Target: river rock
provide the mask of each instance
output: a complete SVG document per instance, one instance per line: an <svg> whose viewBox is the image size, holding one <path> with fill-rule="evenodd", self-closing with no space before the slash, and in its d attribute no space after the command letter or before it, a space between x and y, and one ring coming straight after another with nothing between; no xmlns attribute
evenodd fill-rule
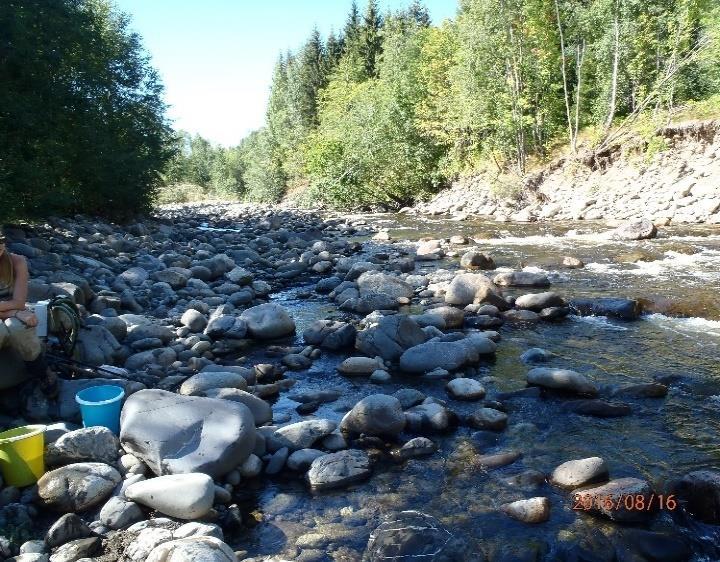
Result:
<svg viewBox="0 0 720 562"><path fill-rule="evenodd" d="M469 250L461 257L460 264L462 268L469 270L492 270L496 268L495 263L491 257L477 250Z"/></svg>
<svg viewBox="0 0 720 562"><path fill-rule="evenodd" d="M235 388L215 388L204 391L203 394L208 397L238 402L248 407L252 414L255 421L255 426L260 426L272 421L273 415L271 406L264 400L246 391Z"/></svg>
<svg viewBox="0 0 720 562"><path fill-rule="evenodd" d="M343 487L368 478L371 473L370 460L366 452L359 450L351 449L321 456L313 461L307 474L308 481L312 490L319 491Z"/></svg>
<svg viewBox="0 0 720 562"><path fill-rule="evenodd" d="M414 295L414 290L412 286L404 281L394 276L385 273L374 271L368 271L361 274L357 281L361 298L371 293L380 293L385 294L395 299L403 297L410 298Z"/></svg>
<svg viewBox="0 0 720 562"><path fill-rule="evenodd" d="M361 357L349 357L342 362L338 367L339 372L346 375L369 375L376 370L384 368L384 364L379 358Z"/></svg>
<svg viewBox="0 0 720 562"><path fill-rule="evenodd" d="M542 293L534 293L522 295L515 300L515 306L519 308L532 310L538 312L549 307L561 307L565 305L565 303L562 297L556 293L552 292L544 292Z"/></svg>
<svg viewBox="0 0 720 562"><path fill-rule="evenodd" d="M453 562L464 560L484 560L471 554L463 543L455 538L437 519L418 511L403 511L389 517L371 533L366 550L362 557L363 562L379 562L395 560L401 561Z"/></svg>
<svg viewBox="0 0 720 562"><path fill-rule="evenodd" d="M179 390L180 394L185 395L198 395L210 389L227 388L231 388L243 390L247 389L247 379L238 373L228 372L220 372L210 371L208 372L202 372L195 375L184 381Z"/></svg>
<svg viewBox="0 0 720 562"><path fill-rule="evenodd" d="M611 394L613 397L617 396L621 397L636 398L661 398L666 396L668 392L668 388L666 385L659 383L639 383L615 389Z"/></svg>
<svg viewBox="0 0 720 562"><path fill-rule="evenodd" d="M574 314L581 316L604 316L626 320L635 320L640 316L641 310L641 306L637 300L620 298L606 297L604 298L594 298L572 299L569 303L570 308Z"/></svg>
<svg viewBox="0 0 720 562"><path fill-rule="evenodd" d="M49 548L54 548L73 540L92 536L92 531L82 520L79 516L74 513L67 513L59 518L48 530L45 536L45 542Z"/></svg>
<svg viewBox="0 0 720 562"><path fill-rule="evenodd" d="M43 504L56 511L67 512L77 512L86 510L101 503L111 494L113 489L122 479L118 471L106 464L100 463L74 463L45 473L38 481L38 493Z"/></svg>
<svg viewBox="0 0 720 562"><path fill-rule="evenodd" d="M71 431L60 436L55 442L48 444L45 454L45 460L50 465L60 465L78 462L92 461L106 463L114 463L118 458L119 440L107 427L95 426Z"/></svg>
<svg viewBox="0 0 720 562"><path fill-rule="evenodd" d="M237 562L238 558L230 547L218 538L206 536L196 536L164 542L153 549L144 562Z"/></svg>
<svg viewBox="0 0 720 562"><path fill-rule="evenodd" d="M468 364L477 363L481 356L494 354L497 347L495 343L481 334L471 334L463 339L454 341L442 341L435 339L429 341L407 349L400 357L400 369L405 372L416 373L428 372L438 368L452 371Z"/></svg>
<svg viewBox="0 0 720 562"><path fill-rule="evenodd" d="M130 501L126 501L118 496L112 496L105 504L102 508L98 517L99 520L102 524L110 529L117 530L126 528L135 523L144 520L144 514L137 504Z"/></svg>
<svg viewBox="0 0 720 562"><path fill-rule="evenodd" d="M285 309L280 305L272 303L265 303L248 309L243 312L240 317L247 323L248 334L255 339L274 339L290 335L295 332L295 322Z"/></svg>
<svg viewBox="0 0 720 562"><path fill-rule="evenodd" d="M287 458L287 465L290 470L299 471L306 471L315 459L328 453L315 449L306 448L295 451Z"/></svg>
<svg viewBox="0 0 720 562"><path fill-rule="evenodd" d="M359 351L371 357L378 356L385 360L395 361L407 349L426 341L427 337L425 333L410 316L402 314L381 317L376 325L368 327L357 334L356 347Z"/></svg>
<svg viewBox="0 0 720 562"><path fill-rule="evenodd" d="M484 430L501 431L506 428L508 417L505 413L493 408L488 408L482 407L468 415L466 422L469 426L475 429Z"/></svg>
<svg viewBox="0 0 720 562"><path fill-rule="evenodd" d="M720 472L712 470L701 470L688 473L679 479L671 483L670 488L672 493L676 494L686 511L699 520L712 525L720 525Z"/></svg>
<svg viewBox="0 0 720 562"><path fill-rule="evenodd" d="M636 497L643 496L645 506L650 505L650 496L654 493L648 482L637 478L628 477L612 480L602 486L584 489L579 493L581 497L593 498L591 512L601 515L613 521L624 523L638 523L646 520L652 515L653 511L641 510L635 508ZM604 501L608 498L615 501Z"/></svg>
<svg viewBox="0 0 720 562"><path fill-rule="evenodd" d="M657 229L651 221L644 219L645 220L636 221L627 223L617 228L611 232L611 238L619 240L639 240L655 238L657 235Z"/></svg>
<svg viewBox="0 0 720 562"><path fill-rule="evenodd" d="M318 419L314 420L308 420L299 422L282 427L275 431L275 436L284 444L289 448L293 450L306 449L310 447L319 440L332 433L336 429L337 424L331 420Z"/></svg>
<svg viewBox="0 0 720 562"><path fill-rule="evenodd" d="M357 333L356 328L351 324L344 322L328 320L316 320L303 334L303 338L306 343L310 345L315 345L325 349L336 350L352 347L354 345Z"/></svg>
<svg viewBox="0 0 720 562"><path fill-rule="evenodd" d="M497 285L503 286L524 287L546 287L550 286L550 282L546 275L538 273L523 271L501 272L493 278L493 282Z"/></svg>
<svg viewBox="0 0 720 562"><path fill-rule="evenodd" d="M479 400L485 396L485 388L477 381L473 379L463 378L458 378L447 383L446 390L453 398L460 400L470 400L468 401Z"/></svg>
<svg viewBox="0 0 720 562"><path fill-rule="evenodd" d="M504 504L501 507L501 511L511 517L522 522L532 524L545 522L550 518L550 502L548 498L544 497L535 497Z"/></svg>
<svg viewBox="0 0 720 562"><path fill-rule="evenodd" d="M468 273L463 273L455 276L448 287L445 296L445 302L449 304L463 306L474 303L488 303L496 306L501 309L507 309L507 304L501 296L498 288L489 278L482 274Z"/></svg>
<svg viewBox="0 0 720 562"><path fill-rule="evenodd" d="M208 321L202 313L194 309L187 309L181 318L181 324L187 327L192 332L202 332L206 328Z"/></svg>
<svg viewBox="0 0 720 562"><path fill-rule="evenodd" d="M563 405L563 409L580 415L602 418L612 418L628 416L632 413L632 409L628 404L616 402L611 402L599 399L586 399L582 400L573 400Z"/></svg>
<svg viewBox="0 0 720 562"><path fill-rule="evenodd" d="M100 537L90 537L88 538L78 539L67 543L59 547L50 557L50 562L74 562L91 558L101 547L101 541Z"/></svg>
<svg viewBox="0 0 720 562"><path fill-rule="evenodd" d="M199 397L187 397L160 390L144 390L132 395L126 402L121 413L121 443L126 450L142 460L158 475L203 472L214 477L223 475L242 463L251 453L255 445L255 425L253 415L245 405L231 401Z"/></svg>
<svg viewBox="0 0 720 562"><path fill-rule="evenodd" d="M450 410L439 404L434 402L428 402L410 408L405 412L407 430L417 433L438 433L447 431L455 422L455 416Z"/></svg>
<svg viewBox="0 0 720 562"><path fill-rule="evenodd" d="M215 494L213 481L210 476L200 473L192 473L188 474L176 474L161 476L131 484L125 491L125 497L129 500L142 504L169 516L181 519L195 519L200 518L207 514L212 507Z"/></svg>
<svg viewBox="0 0 720 562"><path fill-rule="evenodd" d="M607 480L609 473L608 468L604 460L599 457L590 457L588 458L567 461L554 469L550 477L550 482L554 485L569 489L572 489L591 484L593 484Z"/></svg>
<svg viewBox="0 0 720 562"><path fill-rule="evenodd" d="M552 358L553 354L541 348L531 348L526 351L520 356L520 360L524 363L528 364L537 363L542 363L546 362Z"/></svg>
<svg viewBox="0 0 720 562"><path fill-rule="evenodd" d="M376 436L395 436L402 432L405 426L406 420L399 400L393 396L382 394L368 396L356 404L343 418L340 425L342 431L353 434L364 434Z"/></svg>
<svg viewBox="0 0 720 562"><path fill-rule="evenodd" d="M99 366L107 364L114 364L122 355L122 347L115 337L106 327L99 325L88 325L79 331L76 346L77 359L92 366Z"/></svg>
<svg viewBox="0 0 720 562"><path fill-rule="evenodd" d="M464 320L464 312L460 309L449 306L439 306L425 310L423 316L439 316L443 321L445 328L449 329L462 328Z"/></svg>
<svg viewBox="0 0 720 562"><path fill-rule="evenodd" d="M125 548L124 555L124 559L134 562L147 562L148 556L157 545L167 542L173 539L172 532L166 528L149 526L136 529L134 524L128 531L139 530L139 532L132 542ZM143 522L137 525L139 528L147 522Z"/></svg>
<svg viewBox="0 0 720 562"><path fill-rule="evenodd" d="M582 395L595 396L599 393L595 384L583 375L572 370L541 367L536 367L528 372L526 377L528 384L561 391Z"/></svg>
<svg viewBox="0 0 720 562"><path fill-rule="evenodd" d="M439 447L431 440L425 437L416 437L405 443L397 452L397 458L404 460L432 455Z"/></svg>

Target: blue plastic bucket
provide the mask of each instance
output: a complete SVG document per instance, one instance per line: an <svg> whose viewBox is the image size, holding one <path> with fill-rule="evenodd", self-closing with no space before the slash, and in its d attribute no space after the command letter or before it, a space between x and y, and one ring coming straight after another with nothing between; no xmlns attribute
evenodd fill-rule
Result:
<svg viewBox="0 0 720 562"><path fill-rule="evenodd" d="M120 428L120 414L123 400L125 393L123 388L115 385L101 385L87 388L78 392L75 397L76 401L80 407L84 427L99 426L108 427L114 434L118 435Z"/></svg>

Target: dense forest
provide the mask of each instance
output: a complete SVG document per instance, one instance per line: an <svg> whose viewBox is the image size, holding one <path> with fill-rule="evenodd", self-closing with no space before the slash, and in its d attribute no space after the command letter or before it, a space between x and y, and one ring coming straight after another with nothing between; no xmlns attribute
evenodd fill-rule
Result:
<svg viewBox="0 0 720 562"><path fill-rule="evenodd" d="M691 100L720 100L720 6L712 0L460 0L456 18L434 26L425 7L417 0L400 12L381 13L375 0L360 8L353 3L343 29L324 38L316 29L296 51L280 54L274 72L264 127L250 134L238 147L217 147L201 137L172 132L166 117L161 83L126 15L118 12L109 0L9 0L0 4L0 188L4 217L81 212L122 215L148 209L161 193L166 200L181 196L172 186L187 184L193 196L223 195L257 201L276 201L287 194L339 207L400 206L426 196L458 175L488 168L520 177L562 145L575 152L581 145L601 148L617 141L617 132L640 116L661 115Z"/></svg>
<svg viewBox="0 0 720 562"><path fill-rule="evenodd" d="M160 173L172 153L172 132L165 115L162 86L141 45L140 38L129 30L129 18L115 10L107 0L7 0L0 3L0 198L0 219L77 212L122 216L151 208L161 181Z"/></svg>
<svg viewBox="0 0 720 562"><path fill-rule="evenodd" d="M713 0L460 0L457 18L433 27L427 11L418 0L399 13L380 14L376 0L369 0L362 13L354 3L341 32L323 39L315 29L297 51L282 54L276 64L265 125L231 150L211 146L202 139L185 137L167 176L169 181L190 181L216 193L237 193L251 200L275 201L288 192L302 192L309 199L343 207L377 204L396 208L426 194L457 175L488 167L522 176L535 161L542 161L559 142L576 152L584 131L587 143L596 148L612 144L618 130L645 114L666 116L668 111L690 100L704 100L720 91L720 7Z"/></svg>

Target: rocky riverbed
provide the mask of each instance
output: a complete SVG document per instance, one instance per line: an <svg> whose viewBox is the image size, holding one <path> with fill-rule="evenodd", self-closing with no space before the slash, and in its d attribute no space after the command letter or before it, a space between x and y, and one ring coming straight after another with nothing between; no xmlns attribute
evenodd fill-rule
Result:
<svg viewBox="0 0 720 562"><path fill-rule="evenodd" d="M509 224L389 215L339 216L250 206L209 204L166 208L154 218L124 227L81 218L6 229L10 249L29 258L33 299L70 294L86 313L77 356L84 363L107 366L95 376L62 381L59 399L47 401L32 385L3 392L1 426L47 423L46 473L35 487L0 489L0 556L19 561L131 560L178 561L384 560L595 561L720 561L720 378L720 327L717 303L720 233L712 227L666 227L640 223L618 229L597 223ZM74 396L79 389L109 382L125 387L120 437L102 428L81 428Z"/></svg>

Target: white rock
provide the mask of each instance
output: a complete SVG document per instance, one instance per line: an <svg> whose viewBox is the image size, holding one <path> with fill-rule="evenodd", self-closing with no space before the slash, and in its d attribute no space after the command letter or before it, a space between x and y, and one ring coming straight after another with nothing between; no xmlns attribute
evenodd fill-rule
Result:
<svg viewBox="0 0 720 562"><path fill-rule="evenodd" d="M183 519L193 519L200 518L207 514L212 507L215 493L213 479L207 475L202 473L167 475L135 483L125 491L125 495L128 499L144 505L172 517Z"/></svg>

